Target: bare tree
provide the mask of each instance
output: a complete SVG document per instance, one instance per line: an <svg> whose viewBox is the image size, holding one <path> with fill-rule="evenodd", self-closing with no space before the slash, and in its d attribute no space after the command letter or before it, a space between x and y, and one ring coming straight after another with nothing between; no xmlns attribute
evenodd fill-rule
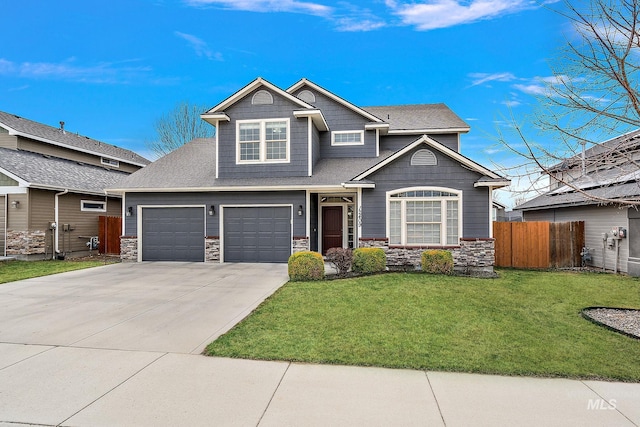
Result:
<svg viewBox="0 0 640 427"><path fill-rule="evenodd" d="M190 141L196 138L206 138L215 136L216 128L201 119L200 114L207 110L207 106L192 104L187 101L183 101L178 103L173 110L157 119L154 126L156 135L153 141L146 143L147 147L151 150L159 157L163 156Z"/></svg>
<svg viewBox="0 0 640 427"><path fill-rule="evenodd" d="M585 191L585 174L591 174L591 179L600 172L604 179L595 179L602 185L612 185L640 170L640 133L633 131L640 128L639 72L640 68L640 0L592 0L588 2L565 0L563 11L555 10L569 20L574 30L558 58L551 61L552 77L544 80L546 90L539 97L539 106L528 126L517 122L512 113L509 131L499 131L499 141L526 161L510 169L504 169L506 174L517 175L522 179L534 170L543 171L545 175L536 175L542 179L551 176L552 183L562 185L600 203L615 203L623 205L639 205L639 201ZM529 127L540 133L547 143L536 143ZM532 179L529 190L543 187L538 179ZM611 169L616 169L619 180L615 180Z"/></svg>

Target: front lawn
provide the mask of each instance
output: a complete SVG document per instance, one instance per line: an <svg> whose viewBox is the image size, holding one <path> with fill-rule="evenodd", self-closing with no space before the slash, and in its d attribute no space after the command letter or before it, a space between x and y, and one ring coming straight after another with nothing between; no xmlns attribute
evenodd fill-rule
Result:
<svg viewBox="0 0 640 427"><path fill-rule="evenodd" d="M104 265L110 261L99 260L91 261L81 260L75 261L71 260L61 261L47 260L45 261L10 261L0 262L0 284L8 282L43 276L59 273Z"/></svg>
<svg viewBox="0 0 640 427"><path fill-rule="evenodd" d="M580 316L580 309L589 306L604 306L640 308L640 281L632 278L601 274L502 270L499 279L481 279L401 273L321 282L289 282L246 319L225 335L209 345L205 351L209 355L259 359L481 373L640 381L640 341L613 332L589 322Z"/></svg>

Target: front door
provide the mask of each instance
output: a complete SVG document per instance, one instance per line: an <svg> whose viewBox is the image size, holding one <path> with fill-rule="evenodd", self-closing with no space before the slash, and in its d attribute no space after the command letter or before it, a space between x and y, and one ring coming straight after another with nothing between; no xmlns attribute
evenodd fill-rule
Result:
<svg viewBox="0 0 640 427"><path fill-rule="evenodd" d="M343 206L322 206L322 249L324 254L326 254L327 250L334 247L343 247Z"/></svg>

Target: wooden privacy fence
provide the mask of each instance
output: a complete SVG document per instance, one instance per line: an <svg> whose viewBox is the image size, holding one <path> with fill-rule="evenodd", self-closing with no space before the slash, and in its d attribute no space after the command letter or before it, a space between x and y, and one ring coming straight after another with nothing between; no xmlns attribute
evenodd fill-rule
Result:
<svg viewBox="0 0 640 427"><path fill-rule="evenodd" d="M113 216L99 216L99 246L98 251L102 254L120 254L120 237L122 234L122 218Z"/></svg>
<svg viewBox="0 0 640 427"><path fill-rule="evenodd" d="M584 245L584 221L576 221L574 222L553 223L547 222L494 222L495 254L495 265L501 267L530 268L558 268L581 267L581 252Z"/></svg>

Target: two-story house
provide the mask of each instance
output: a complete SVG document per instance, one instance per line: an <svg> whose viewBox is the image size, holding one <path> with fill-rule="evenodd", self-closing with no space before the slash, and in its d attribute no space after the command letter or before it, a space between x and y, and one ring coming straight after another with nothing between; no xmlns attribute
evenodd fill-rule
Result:
<svg viewBox="0 0 640 427"><path fill-rule="evenodd" d="M455 251L466 245L493 259L491 232L492 190L509 184L508 180L460 154L460 135L469 132L469 126L443 104L360 107L305 79L284 90L259 77L203 114L201 118L217 128L216 138L195 140L124 179L112 191L121 192L129 216L124 219L123 258L141 261L165 260L238 262L284 262L297 250L312 250L324 253L331 247L381 246L387 250L391 264L416 264L421 250L427 247L450 248ZM457 255L460 263L472 264L468 257Z"/></svg>
<svg viewBox="0 0 640 427"><path fill-rule="evenodd" d="M9 113L0 112L0 256L10 256L22 259L38 259L85 255L87 251L90 238L99 235L98 216L120 216L122 212L120 194L105 195L104 190L125 176L148 164L148 160L131 151L64 130L64 122L57 128L38 123Z"/></svg>

